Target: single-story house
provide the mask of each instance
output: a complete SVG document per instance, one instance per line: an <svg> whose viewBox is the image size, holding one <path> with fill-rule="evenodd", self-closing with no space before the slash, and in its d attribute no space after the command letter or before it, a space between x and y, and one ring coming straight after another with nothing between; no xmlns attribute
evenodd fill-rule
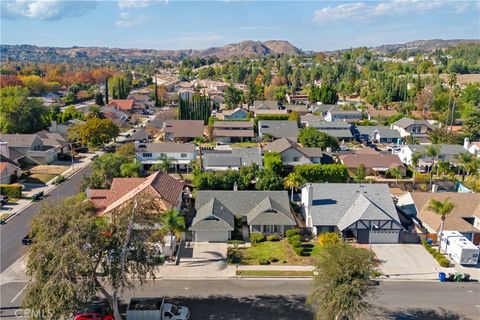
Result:
<svg viewBox="0 0 480 320"><path fill-rule="evenodd" d="M39 139L42 139L44 145L52 146L55 148L55 152L58 154L68 153L69 152L70 144L67 139L65 139L62 135L58 133L54 133L44 130L43 130L36 133L35 134L41 138Z"/></svg>
<svg viewBox="0 0 480 320"><path fill-rule="evenodd" d="M267 234L277 233L282 235L287 230L296 226L297 223L291 209L287 191L217 191L219 190L205 191L197 191L195 206L196 214L189 229L193 232L193 240L197 242L225 242L231 238L231 234L236 225L235 220L238 219L242 225L247 225L249 232L259 232Z"/></svg>
<svg viewBox="0 0 480 320"><path fill-rule="evenodd" d="M290 104L283 104L283 106L289 114L290 113L295 111L300 115L304 115L309 114L309 109L307 105L305 104L294 104L288 103Z"/></svg>
<svg viewBox="0 0 480 320"><path fill-rule="evenodd" d="M308 114L302 115L300 117L300 121L303 126L307 126L309 122L310 123L317 123L325 120L324 119L322 116L315 115L311 113L306 113Z"/></svg>
<svg viewBox="0 0 480 320"><path fill-rule="evenodd" d="M408 165L411 165L411 159L413 154L416 153L421 154L421 158L419 160L419 165L424 165L431 166L431 158L424 154L428 146L426 145L403 145L398 153L398 155L402 162ZM445 160L456 163L458 154L469 152L461 145L441 144L438 145L440 152L434 161Z"/></svg>
<svg viewBox="0 0 480 320"><path fill-rule="evenodd" d="M287 138L281 138L267 144L263 149L270 152L277 152L280 154L283 164L288 165L294 165L316 163L331 163L332 161L331 157L323 153L320 148L316 148L304 147L299 144L298 143Z"/></svg>
<svg viewBox="0 0 480 320"><path fill-rule="evenodd" d="M364 184L342 183L308 183L302 188L301 195L302 210L307 226L314 235L324 232L340 232L343 238L355 238L358 243L398 243L400 239L400 232L404 230L387 184Z"/></svg>
<svg viewBox="0 0 480 320"><path fill-rule="evenodd" d="M250 107L250 109L255 111L260 110L275 110L280 109L278 101L274 100L266 100L262 101L256 100L258 101L254 101L253 106Z"/></svg>
<svg viewBox="0 0 480 320"><path fill-rule="evenodd" d="M275 139L282 138L287 138L293 141L297 141L299 132L298 126L296 121L284 120L259 120L258 125L259 137L263 138L264 135L269 135Z"/></svg>
<svg viewBox="0 0 480 320"><path fill-rule="evenodd" d="M398 143L401 141L401 137L399 131L391 128L387 126L357 126L353 129L355 138L361 141L387 144L390 143Z"/></svg>
<svg viewBox="0 0 480 320"><path fill-rule="evenodd" d="M188 142L193 140L198 137L203 137L204 133L204 124L203 120L166 120L162 130L164 141L175 141Z"/></svg>
<svg viewBox="0 0 480 320"><path fill-rule="evenodd" d="M311 112L316 115L321 115L319 116L325 117L329 111L340 107L339 105L325 104L315 104L317 105L312 105L310 108Z"/></svg>
<svg viewBox="0 0 480 320"><path fill-rule="evenodd" d="M325 116L325 120L329 122L335 121L352 122L358 121L362 119L362 113L358 111L341 110L340 108L334 108L329 110Z"/></svg>
<svg viewBox="0 0 480 320"><path fill-rule="evenodd" d="M197 155L195 145L190 143L135 143L136 154L136 158L142 165L144 170L148 171L155 164L160 163L163 156L170 160L170 166L179 170L187 169L190 163L196 159Z"/></svg>
<svg viewBox="0 0 480 320"><path fill-rule="evenodd" d="M203 155L203 167L205 171L210 171L238 170L244 166L248 166L252 164L256 164L257 166L262 167L263 165L263 159L261 150L256 148L249 147L245 148L234 148L230 150L218 150L206 151Z"/></svg>
<svg viewBox="0 0 480 320"><path fill-rule="evenodd" d="M455 206L451 213L447 215L444 224L444 230L451 231L457 231L461 233L476 245L480 244L480 193L468 193L446 192L435 193L423 192L412 192L399 197L398 201L398 205L402 211L415 218L418 222L417 226L419 230L424 232L427 237L437 241L437 236L440 230L441 220L440 216L428 209L430 199L434 199L440 201L447 199L455 204Z"/></svg>
<svg viewBox="0 0 480 320"><path fill-rule="evenodd" d="M305 125L308 127L312 127L317 129L320 131L330 135L341 141L350 141L354 139L352 132L352 126L349 122L335 121L331 122L323 121L310 121Z"/></svg>
<svg viewBox="0 0 480 320"><path fill-rule="evenodd" d="M151 142L153 137L149 134L145 128L140 128L138 129L123 141L124 142L128 143L129 142L140 142L147 143Z"/></svg>
<svg viewBox="0 0 480 320"><path fill-rule="evenodd" d="M133 99L110 99L108 104L107 107L113 107L120 111L132 113L136 106L135 104L135 100Z"/></svg>
<svg viewBox="0 0 480 320"><path fill-rule="evenodd" d="M251 141L254 136L254 123L251 121L215 121L213 128L213 136L217 142L227 143L236 142Z"/></svg>
<svg viewBox="0 0 480 320"><path fill-rule="evenodd" d="M116 209L121 207L135 198L147 195L152 196L157 200L156 204L162 212L174 208L181 209L183 201L183 193L184 183L161 171L158 171L145 178L113 178L110 189L106 190L86 189L87 196L97 209L97 214L101 216L107 215L111 217L111 212Z"/></svg>
<svg viewBox="0 0 480 320"><path fill-rule="evenodd" d="M241 108L242 107L238 107L232 110L224 110L220 113L216 113L216 117L221 120L245 120L247 119L249 114L248 110Z"/></svg>
<svg viewBox="0 0 480 320"><path fill-rule="evenodd" d="M347 167L350 172L355 173L362 163L365 167L367 175L384 175L389 169L394 168L398 168L402 176L406 176L406 169L404 165L398 156L399 155L388 153L381 153L376 151L372 149L374 152L366 153L344 154L338 156L339 162Z"/></svg>

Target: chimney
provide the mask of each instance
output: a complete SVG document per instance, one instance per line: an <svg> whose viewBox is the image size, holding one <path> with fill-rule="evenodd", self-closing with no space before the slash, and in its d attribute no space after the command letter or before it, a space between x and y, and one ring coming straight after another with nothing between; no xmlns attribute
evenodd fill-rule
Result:
<svg viewBox="0 0 480 320"><path fill-rule="evenodd" d="M57 122L54 120L51 121L50 132L54 133L58 133Z"/></svg>
<svg viewBox="0 0 480 320"><path fill-rule="evenodd" d="M238 191L238 187L237 182L234 182L233 191Z"/></svg>
<svg viewBox="0 0 480 320"><path fill-rule="evenodd" d="M468 150L468 148L470 144L469 138L467 136L464 140L464 148Z"/></svg>
<svg viewBox="0 0 480 320"><path fill-rule="evenodd" d="M0 154L8 158L10 158L9 148L8 146L8 142L2 141L0 139Z"/></svg>
<svg viewBox="0 0 480 320"><path fill-rule="evenodd" d="M305 183L306 193L305 195L306 197L304 204L304 205L308 206L312 206L313 202L313 187L312 183L307 183L306 185Z"/></svg>

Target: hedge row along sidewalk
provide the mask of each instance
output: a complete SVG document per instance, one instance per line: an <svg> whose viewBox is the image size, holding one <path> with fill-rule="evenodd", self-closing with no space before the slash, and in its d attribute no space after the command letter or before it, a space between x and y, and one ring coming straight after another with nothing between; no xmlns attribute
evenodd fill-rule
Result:
<svg viewBox="0 0 480 320"><path fill-rule="evenodd" d="M426 249L435 259L439 264L442 267L449 267L450 265L450 260L430 245L426 240L422 240L422 244Z"/></svg>

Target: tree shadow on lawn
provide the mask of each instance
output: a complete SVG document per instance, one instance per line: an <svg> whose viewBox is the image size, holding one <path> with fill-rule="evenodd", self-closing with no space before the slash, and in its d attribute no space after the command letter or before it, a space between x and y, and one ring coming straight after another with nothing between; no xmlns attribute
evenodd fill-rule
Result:
<svg viewBox="0 0 480 320"><path fill-rule="evenodd" d="M380 311L374 312L372 313L375 315L375 319L384 319L407 320L466 320L471 318L469 318L459 314L442 308L436 309L428 309L416 308L408 309L388 310L380 307Z"/></svg>
<svg viewBox="0 0 480 320"><path fill-rule="evenodd" d="M274 319L279 320L302 319L313 319L313 314L308 306L305 305L305 296L275 296L261 295L263 296L242 297L238 298L234 297L222 296L196 297L167 297L166 301L179 305L187 306L190 310L191 320L213 319L218 320L269 320ZM122 310L126 310L126 306L123 306Z"/></svg>

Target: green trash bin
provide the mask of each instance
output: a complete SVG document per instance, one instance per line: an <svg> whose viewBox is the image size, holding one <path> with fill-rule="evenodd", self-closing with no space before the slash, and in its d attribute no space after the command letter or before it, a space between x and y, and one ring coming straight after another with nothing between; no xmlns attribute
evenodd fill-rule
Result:
<svg viewBox="0 0 480 320"><path fill-rule="evenodd" d="M462 273L455 273L454 280L454 281L459 282L461 282L462 278Z"/></svg>

